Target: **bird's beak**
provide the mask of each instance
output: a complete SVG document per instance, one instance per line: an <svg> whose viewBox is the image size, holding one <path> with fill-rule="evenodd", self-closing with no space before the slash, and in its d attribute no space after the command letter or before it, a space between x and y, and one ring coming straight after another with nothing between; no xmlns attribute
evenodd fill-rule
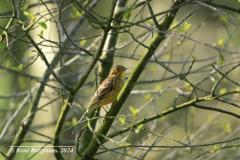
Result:
<svg viewBox="0 0 240 160"><path fill-rule="evenodd" d="M123 67L123 71L126 71L128 69L125 67Z"/></svg>

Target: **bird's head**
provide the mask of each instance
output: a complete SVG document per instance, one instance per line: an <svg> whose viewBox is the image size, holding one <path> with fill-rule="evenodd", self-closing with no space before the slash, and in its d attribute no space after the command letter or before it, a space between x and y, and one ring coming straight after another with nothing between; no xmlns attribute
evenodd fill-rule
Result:
<svg viewBox="0 0 240 160"><path fill-rule="evenodd" d="M117 66L113 66L110 72L109 76L121 76L122 74L127 68L121 65L115 65Z"/></svg>

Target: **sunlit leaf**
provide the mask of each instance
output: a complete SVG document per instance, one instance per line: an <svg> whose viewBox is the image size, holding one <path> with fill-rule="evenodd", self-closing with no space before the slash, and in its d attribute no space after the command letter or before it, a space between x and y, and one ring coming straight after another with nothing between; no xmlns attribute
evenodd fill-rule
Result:
<svg viewBox="0 0 240 160"><path fill-rule="evenodd" d="M143 124L139 124L141 125L138 125L136 129L133 131L137 134L143 129L144 125Z"/></svg>
<svg viewBox="0 0 240 160"><path fill-rule="evenodd" d="M231 125L232 124L228 123L224 125L224 128L223 128L226 133L231 133L232 129Z"/></svg>
<svg viewBox="0 0 240 160"><path fill-rule="evenodd" d="M156 72L157 70L157 66L153 65L151 65L150 68L151 72Z"/></svg>
<svg viewBox="0 0 240 160"><path fill-rule="evenodd" d="M183 31L186 32L193 26L189 23L187 22L185 22L183 26Z"/></svg>
<svg viewBox="0 0 240 160"><path fill-rule="evenodd" d="M72 8L71 17L71 18L75 19L79 18L84 14L78 10L74 5Z"/></svg>
<svg viewBox="0 0 240 160"><path fill-rule="evenodd" d="M167 60L166 61L171 59L172 55L171 53L166 53L168 54L164 54L162 57L163 60Z"/></svg>
<svg viewBox="0 0 240 160"><path fill-rule="evenodd" d="M155 84L155 89L157 90L161 90L162 89L162 85L161 84L157 84L156 86Z"/></svg>
<svg viewBox="0 0 240 160"><path fill-rule="evenodd" d="M220 95L227 93L227 89L226 88L222 88L219 90L219 94L222 94Z"/></svg>
<svg viewBox="0 0 240 160"><path fill-rule="evenodd" d="M218 149L219 151L219 146L218 145L214 145L212 149L211 148L210 153L215 153Z"/></svg>
<svg viewBox="0 0 240 160"><path fill-rule="evenodd" d="M126 119L124 115L120 116L119 115L118 119L121 125L124 125L126 123Z"/></svg>
<svg viewBox="0 0 240 160"><path fill-rule="evenodd" d="M26 11L24 11L23 14L30 20L35 21L36 17L35 15L30 12Z"/></svg>
<svg viewBox="0 0 240 160"><path fill-rule="evenodd" d="M224 47L225 43L225 42L224 38L219 38L217 41L217 45L222 48Z"/></svg>
<svg viewBox="0 0 240 160"><path fill-rule="evenodd" d="M184 85L184 90L188 91L192 91L193 88L192 87L189 83L185 82Z"/></svg>
<svg viewBox="0 0 240 160"><path fill-rule="evenodd" d="M187 22L184 22L182 26L179 30L181 32L186 32L190 30L192 26L191 23Z"/></svg>
<svg viewBox="0 0 240 160"><path fill-rule="evenodd" d="M147 94L144 96L144 100L147 101L151 99L152 98L151 94Z"/></svg>
<svg viewBox="0 0 240 160"><path fill-rule="evenodd" d="M235 90L235 91L240 92L240 87L236 87Z"/></svg>
<svg viewBox="0 0 240 160"><path fill-rule="evenodd" d="M222 15L220 16L219 17L220 21L224 23L225 24L229 23L228 22L228 17L226 15Z"/></svg>
<svg viewBox="0 0 240 160"><path fill-rule="evenodd" d="M139 109L133 106L130 106L129 109L133 116L137 116L139 111Z"/></svg>
<svg viewBox="0 0 240 160"><path fill-rule="evenodd" d="M80 40L79 44L81 45L79 46L84 46L85 45L87 41L84 39L82 40Z"/></svg>
<svg viewBox="0 0 240 160"><path fill-rule="evenodd" d="M72 118L72 123L71 121L72 125L72 126L76 126L78 123L78 122L77 118L73 117L75 118Z"/></svg>
<svg viewBox="0 0 240 160"><path fill-rule="evenodd" d="M126 138L122 138L125 140L120 142L122 143L118 143L119 146L128 146L132 144L126 141L127 137L124 137Z"/></svg>

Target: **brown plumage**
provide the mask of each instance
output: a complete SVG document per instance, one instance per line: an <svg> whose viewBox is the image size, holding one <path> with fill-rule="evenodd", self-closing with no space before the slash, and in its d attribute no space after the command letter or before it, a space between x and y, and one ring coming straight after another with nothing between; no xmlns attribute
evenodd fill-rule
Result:
<svg viewBox="0 0 240 160"><path fill-rule="evenodd" d="M97 108L112 103L115 99L116 101L117 96L121 89L124 83L124 81L122 78L122 74L126 69L124 66L120 65L115 65L117 66L113 66L108 76L100 85L97 90L94 94L88 106L88 111L91 111Z"/></svg>

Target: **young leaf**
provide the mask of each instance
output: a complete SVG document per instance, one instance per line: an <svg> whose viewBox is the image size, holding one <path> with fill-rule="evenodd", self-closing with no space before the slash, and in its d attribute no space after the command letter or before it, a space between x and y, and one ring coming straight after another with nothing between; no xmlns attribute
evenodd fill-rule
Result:
<svg viewBox="0 0 240 160"><path fill-rule="evenodd" d="M119 115L118 119L121 125L124 125L126 123L126 119L124 115L120 116Z"/></svg>
<svg viewBox="0 0 240 160"><path fill-rule="evenodd" d="M44 29L46 30L47 28L47 24L44 22L39 22L38 25Z"/></svg>
<svg viewBox="0 0 240 160"><path fill-rule="evenodd" d="M133 131L137 134L143 129L144 125L143 124L139 124L141 125L138 125L136 129Z"/></svg>
<svg viewBox="0 0 240 160"><path fill-rule="evenodd" d="M232 129L231 125L232 124L228 123L224 125L224 128L223 128L226 133L231 133Z"/></svg>
<svg viewBox="0 0 240 160"><path fill-rule="evenodd" d="M221 95L226 93L227 91L227 89L225 88L221 88L219 91L220 96Z"/></svg>
<svg viewBox="0 0 240 160"><path fill-rule="evenodd" d="M35 14L34 16L31 12L25 11L22 13L30 20L34 21L36 19Z"/></svg>
<svg viewBox="0 0 240 160"><path fill-rule="evenodd" d="M129 108L130 112L134 115L132 116L137 116L137 115L139 111L138 109L132 106L130 106Z"/></svg>
<svg viewBox="0 0 240 160"><path fill-rule="evenodd" d="M217 41L217 45L221 48L223 48L225 44L225 42L224 38L219 38Z"/></svg>

